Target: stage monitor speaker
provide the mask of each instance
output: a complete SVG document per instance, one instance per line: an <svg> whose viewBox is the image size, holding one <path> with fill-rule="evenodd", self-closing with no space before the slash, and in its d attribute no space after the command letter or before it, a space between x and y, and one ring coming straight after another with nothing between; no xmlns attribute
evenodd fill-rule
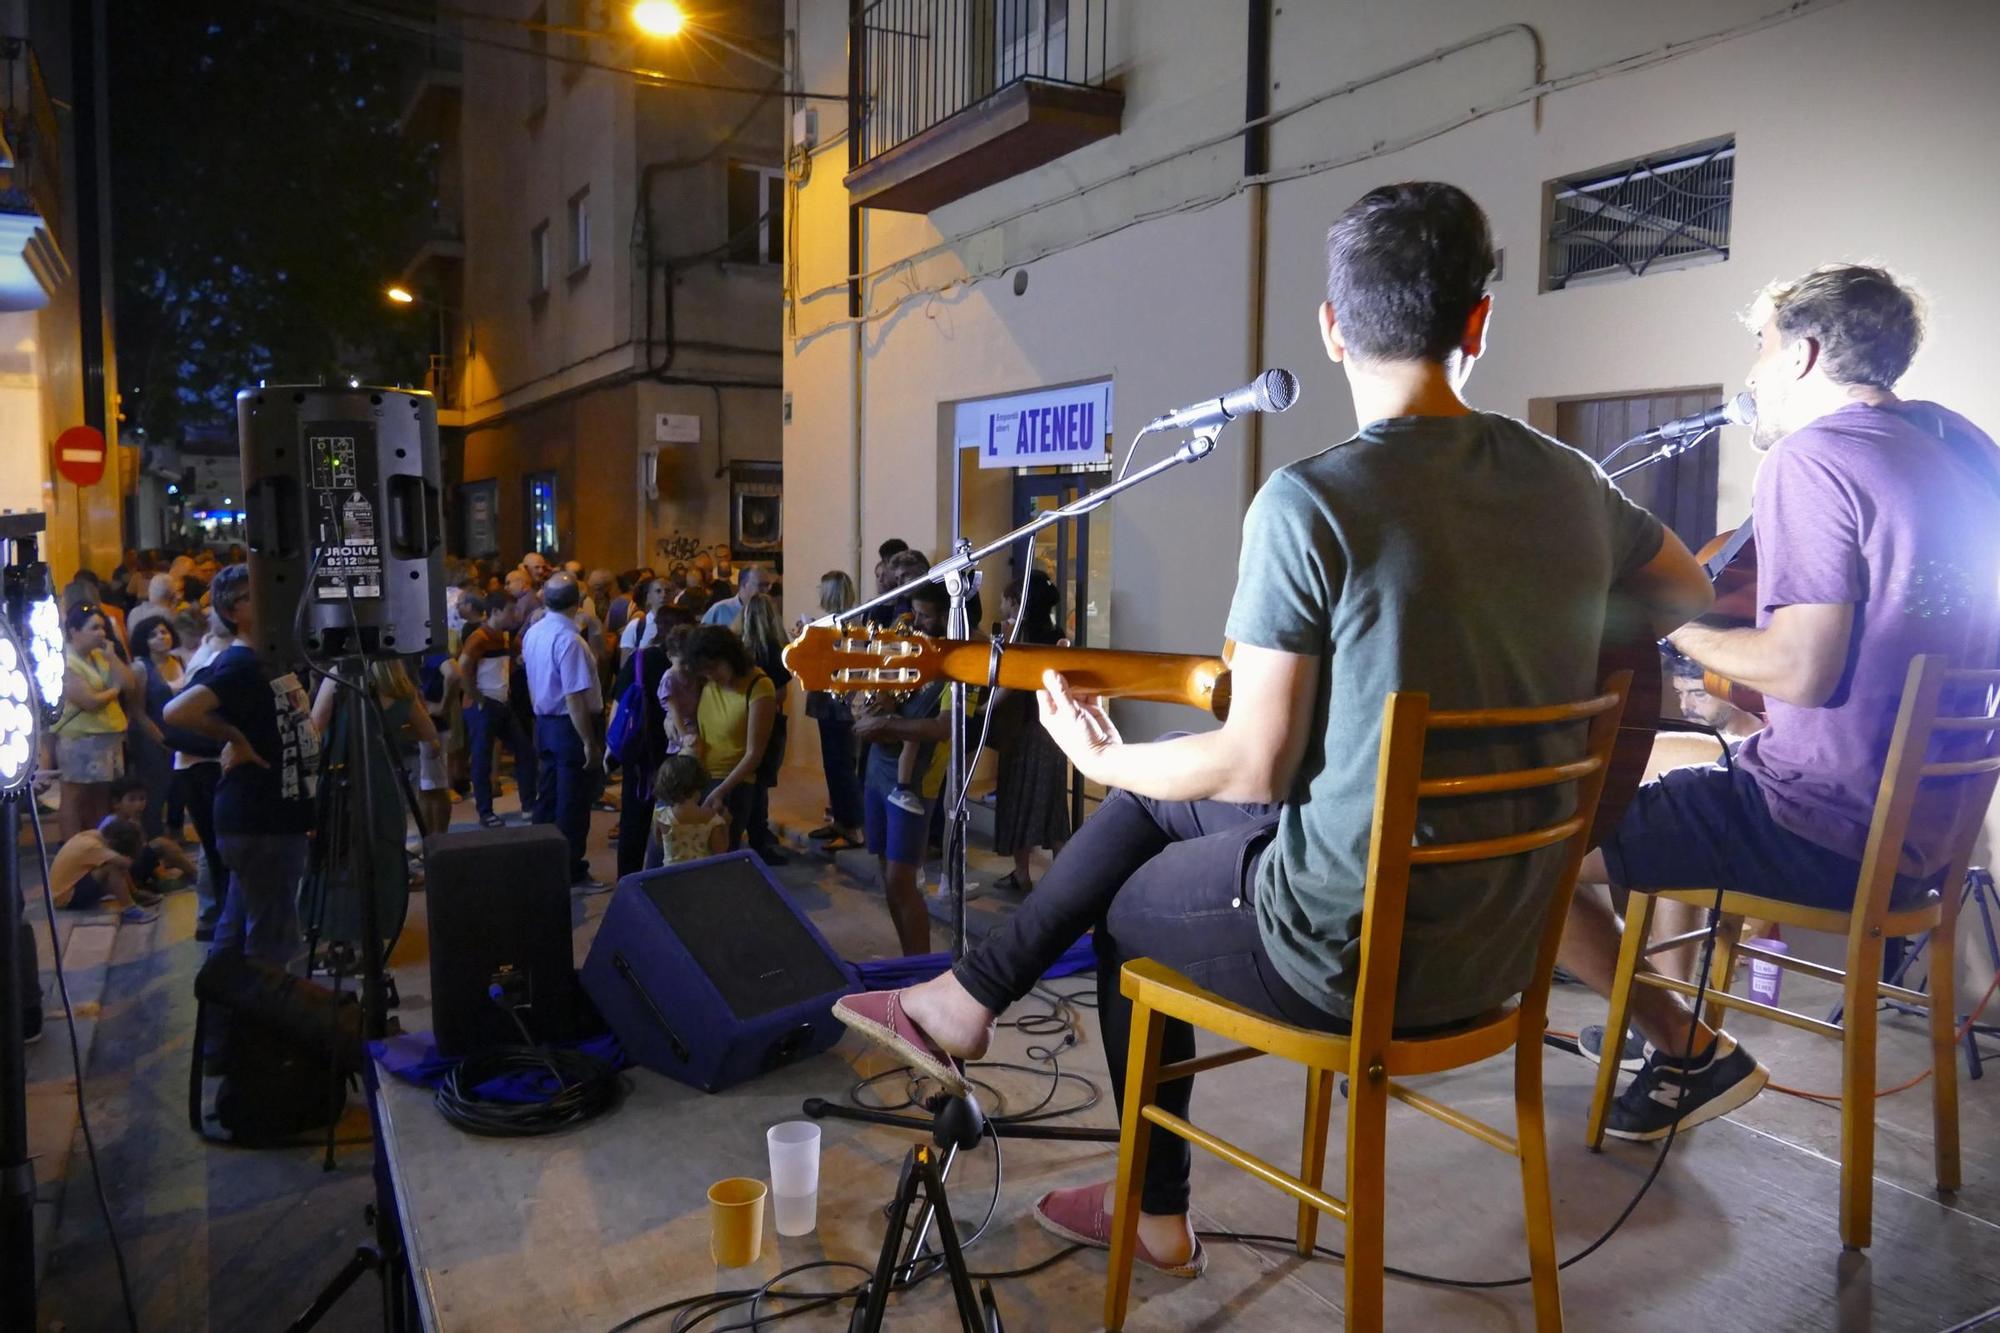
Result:
<svg viewBox="0 0 2000 1333"><path fill-rule="evenodd" d="M581 1036L572 941L568 840L552 825L435 834L424 841L434 1036L440 1054L451 1058L522 1042L521 1030L489 990L498 984L537 1042L568 1042Z"/></svg>
<svg viewBox="0 0 2000 1333"><path fill-rule="evenodd" d="M629 876L620 883L580 973L583 988L635 1063L712 1093L831 1047L844 1030L830 1012L836 998L858 989L856 978L754 853L739 851Z"/></svg>
<svg viewBox="0 0 2000 1333"><path fill-rule="evenodd" d="M237 408L248 526L249 563L261 653L282 664L354 653L372 657L423 653L442 637L445 629L441 479L435 401L429 393L373 387L273 386L238 391Z"/></svg>

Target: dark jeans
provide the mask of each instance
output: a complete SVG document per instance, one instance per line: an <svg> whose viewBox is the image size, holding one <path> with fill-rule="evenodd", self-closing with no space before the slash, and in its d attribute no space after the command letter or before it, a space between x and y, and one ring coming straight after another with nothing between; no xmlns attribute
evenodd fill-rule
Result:
<svg viewBox="0 0 2000 1333"><path fill-rule="evenodd" d="M201 843L204 858L206 889L198 889L198 905L201 921L212 923L219 918L222 900L227 896L229 873L214 827L213 810L216 790L221 774L220 763L199 763L175 772L175 782Z"/></svg>
<svg viewBox="0 0 2000 1333"><path fill-rule="evenodd" d="M817 722L832 821L836 827L845 830L860 829L864 818L862 781L858 773L852 720L844 719L822 719Z"/></svg>
<svg viewBox="0 0 2000 1333"><path fill-rule="evenodd" d="M569 841L573 882L588 877L587 843L590 807L596 787L585 767L585 752L582 740L567 714L536 717L535 735L538 763L538 789L532 819L535 824L555 824Z"/></svg>
<svg viewBox="0 0 2000 1333"><path fill-rule="evenodd" d="M1127 960L1151 957L1228 999L1291 1024L1343 1032L1347 1022L1308 1003L1274 970L1255 920L1252 871L1276 818L1276 807L1203 802L1161 802L1119 791L1086 820L1020 908L961 958L953 972L973 997L997 1013L1027 994L1065 949L1087 930L1096 929L1099 1024L1105 1057L1121 1109L1131 1007L1120 991L1119 970ZM1157 1127L1153 1132L1141 1199L1144 1212L1172 1215L1187 1212L1190 1145ZM1187 1060L1196 1054L1193 1031L1185 1022L1166 1023L1161 1061ZM1192 1079L1161 1085L1157 1103L1184 1117L1191 1101Z"/></svg>
<svg viewBox="0 0 2000 1333"><path fill-rule="evenodd" d="M743 847L752 827L759 789L753 781L747 780L732 788L724 800L723 808L729 819L729 849L734 850ZM713 779L705 790L704 796L712 794L719 782Z"/></svg>
<svg viewBox="0 0 2000 1333"><path fill-rule="evenodd" d="M465 710L474 801L477 814L483 818L492 814L492 774L495 744L504 744L513 757L523 812L532 812L538 797L538 759L534 746L528 744L519 722L508 703L481 696L476 707Z"/></svg>
<svg viewBox="0 0 2000 1333"><path fill-rule="evenodd" d="M127 733L127 751L130 770L144 782L147 795L147 804L141 818L142 830L147 839L162 837L167 831L167 813L168 799L173 777L172 753L134 725ZM171 830L177 840L181 829L177 826Z"/></svg>
<svg viewBox="0 0 2000 1333"><path fill-rule="evenodd" d="M306 834L259 833L221 835L231 868L227 894L210 956L232 950L283 968L288 965L301 946L297 898L306 867L309 843Z"/></svg>
<svg viewBox="0 0 2000 1333"><path fill-rule="evenodd" d="M627 766L621 786L620 817L616 842L617 875L621 879L644 868L647 846L653 823L652 772L642 764Z"/></svg>

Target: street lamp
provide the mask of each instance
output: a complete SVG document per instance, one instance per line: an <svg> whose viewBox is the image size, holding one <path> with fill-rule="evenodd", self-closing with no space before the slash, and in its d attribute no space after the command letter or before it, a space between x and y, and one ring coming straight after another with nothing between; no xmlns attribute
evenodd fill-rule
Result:
<svg viewBox="0 0 2000 1333"><path fill-rule="evenodd" d="M384 296L392 303L405 306L420 304L431 306L437 311L437 355L434 360L448 363L450 347L446 331L446 314L460 319L465 328L467 359L477 355L473 323L460 308L432 297L418 295L400 284L392 284L385 287ZM441 404L448 404L448 395L443 392L444 380L440 377L433 385Z"/></svg>
<svg viewBox="0 0 2000 1333"><path fill-rule="evenodd" d="M669 38L679 35L686 26L686 16L679 6L671 0L640 0L632 7L631 16L634 26L642 33L650 37Z"/></svg>
<svg viewBox="0 0 2000 1333"><path fill-rule="evenodd" d="M385 294L390 301L401 304L410 304L415 302L418 298L407 289L399 285L391 285L386 289Z"/></svg>

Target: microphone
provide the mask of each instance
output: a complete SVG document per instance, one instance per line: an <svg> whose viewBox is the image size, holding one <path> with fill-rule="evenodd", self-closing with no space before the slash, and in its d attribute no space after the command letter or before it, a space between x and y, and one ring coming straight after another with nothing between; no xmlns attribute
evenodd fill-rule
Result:
<svg viewBox="0 0 2000 1333"><path fill-rule="evenodd" d="M1649 442L1657 440L1687 440L1724 425L1748 425L1755 421L1754 397L1746 390L1719 406L1668 421L1634 438L1633 443Z"/></svg>
<svg viewBox="0 0 2000 1333"><path fill-rule="evenodd" d="M1248 384L1223 395L1166 413L1148 422L1141 435L1171 430L1212 431L1244 414L1252 412L1283 412L1297 401L1298 381L1287 369L1269 369Z"/></svg>

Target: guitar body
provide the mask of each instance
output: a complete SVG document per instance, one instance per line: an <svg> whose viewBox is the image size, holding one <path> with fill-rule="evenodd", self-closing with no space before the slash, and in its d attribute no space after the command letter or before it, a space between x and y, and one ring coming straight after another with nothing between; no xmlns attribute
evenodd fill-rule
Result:
<svg viewBox="0 0 2000 1333"><path fill-rule="evenodd" d="M1697 552L1697 559L1710 569L1717 599L1702 621L1724 628L1753 627L1757 621L1757 567L1755 538L1746 539L1719 567L1714 566L1735 538L1737 529L1720 532ZM1735 683L1714 672L1703 669L1704 686L1713 697L1724 699L1738 708L1762 717L1766 707L1761 693Z"/></svg>

